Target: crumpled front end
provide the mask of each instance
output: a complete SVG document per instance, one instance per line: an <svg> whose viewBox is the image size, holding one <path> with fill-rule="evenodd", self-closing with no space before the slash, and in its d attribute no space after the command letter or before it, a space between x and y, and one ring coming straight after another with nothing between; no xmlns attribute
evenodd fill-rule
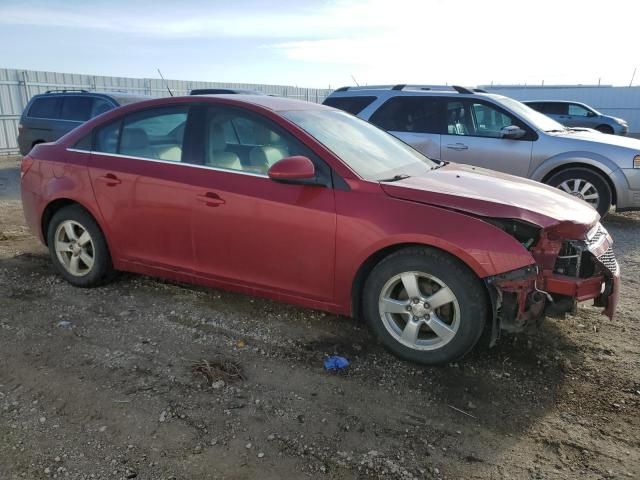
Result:
<svg viewBox="0 0 640 480"><path fill-rule="evenodd" d="M563 315L567 312L575 310L577 302L589 300L593 300L595 306L604 307L603 314L613 319L618 299L620 276L619 267L612 249L613 241L604 227L599 222L587 232L582 234L580 239L566 239L574 233L562 225L539 231L537 237L529 240L529 250L536 263L528 267L485 279L494 298L494 312L501 328L510 331L520 331L531 322L539 322L547 315Z"/></svg>

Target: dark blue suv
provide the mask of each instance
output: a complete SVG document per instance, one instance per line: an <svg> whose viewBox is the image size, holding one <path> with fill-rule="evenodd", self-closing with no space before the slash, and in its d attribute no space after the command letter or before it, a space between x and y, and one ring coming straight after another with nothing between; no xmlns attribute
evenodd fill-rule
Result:
<svg viewBox="0 0 640 480"><path fill-rule="evenodd" d="M151 98L146 96L115 92L111 93L92 92L85 90L50 90L43 94L35 95L28 103L21 117L19 128L18 141L21 154L26 155L35 144L54 141L84 122L103 113L120 106Z"/></svg>

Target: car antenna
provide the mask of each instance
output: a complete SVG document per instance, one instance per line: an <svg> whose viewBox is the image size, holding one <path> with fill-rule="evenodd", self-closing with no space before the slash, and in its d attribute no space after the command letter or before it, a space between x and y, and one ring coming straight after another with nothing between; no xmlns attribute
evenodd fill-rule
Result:
<svg viewBox="0 0 640 480"><path fill-rule="evenodd" d="M359 87L360 86L356 79L354 75L351 75L351 77L356 85L357 86Z"/></svg>
<svg viewBox="0 0 640 480"><path fill-rule="evenodd" d="M165 86L169 93L172 98L174 96L168 84L164 78L159 68L157 70L161 78L165 85Z"/></svg>

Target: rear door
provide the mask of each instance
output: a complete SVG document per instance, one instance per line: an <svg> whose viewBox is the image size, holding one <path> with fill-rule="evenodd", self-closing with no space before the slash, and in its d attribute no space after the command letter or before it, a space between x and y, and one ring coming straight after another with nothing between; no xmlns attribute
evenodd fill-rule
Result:
<svg viewBox="0 0 640 480"><path fill-rule="evenodd" d="M191 212L194 201L188 182L190 168L182 164L185 127L188 119L188 105L153 108L130 114L119 120L97 129L94 134L93 148L88 161L90 176L96 199L107 228L110 246L121 259L171 270L188 271L193 269L193 251L191 243Z"/></svg>
<svg viewBox="0 0 640 480"><path fill-rule="evenodd" d="M430 158L437 160L441 159L441 135L444 125L444 118L443 113L444 103L439 98L432 96L394 96L387 101L370 117L369 121L380 128L387 131Z"/></svg>
<svg viewBox="0 0 640 480"><path fill-rule="evenodd" d="M528 176L530 165L533 142L537 137L534 131L516 117L494 104L481 99L453 98L448 98L446 106L446 134L442 134L442 160L478 166L524 177ZM514 124L526 131L526 135L518 140L502 138L501 129Z"/></svg>

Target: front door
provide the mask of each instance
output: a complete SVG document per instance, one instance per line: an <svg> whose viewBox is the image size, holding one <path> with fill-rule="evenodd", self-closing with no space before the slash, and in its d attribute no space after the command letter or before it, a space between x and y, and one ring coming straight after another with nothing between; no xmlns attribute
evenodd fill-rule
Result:
<svg viewBox="0 0 640 480"><path fill-rule="evenodd" d="M442 135L441 146L442 160L472 165L503 172L527 178L529 172L533 142L535 134L529 127L512 115L494 104L480 100L462 99L451 99L447 102L446 113L446 134ZM519 126L527 132L525 136L519 139L510 139L502 138L501 132L502 128L513 125Z"/></svg>
<svg viewBox="0 0 640 480"><path fill-rule="evenodd" d="M203 113L202 149L199 161L201 166L193 176L194 195L193 242L197 267L202 275L272 291L297 295L322 301L332 301L334 267L336 219L334 193L331 187L329 167L294 138L266 118L242 109L211 105ZM277 183L267 177L267 169L281 158L301 154L312 159L319 177L326 181L326 186Z"/></svg>

